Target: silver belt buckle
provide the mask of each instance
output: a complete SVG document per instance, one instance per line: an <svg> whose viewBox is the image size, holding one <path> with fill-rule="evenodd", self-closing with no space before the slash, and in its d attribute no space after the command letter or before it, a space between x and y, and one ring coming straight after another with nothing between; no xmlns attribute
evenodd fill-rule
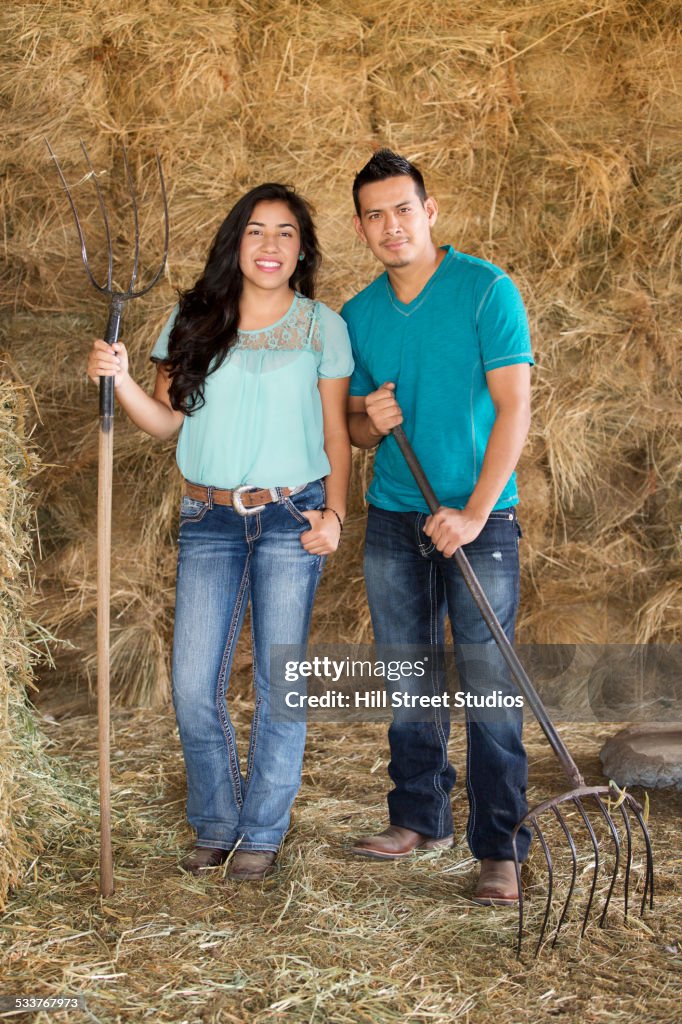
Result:
<svg viewBox="0 0 682 1024"><path fill-rule="evenodd" d="M247 516L258 513L266 507L263 504L247 508L243 505L242 494L246 492L261 490L261 488L251 485L242 485L232 490L232 504L235 511L241 516Z"/></svg>

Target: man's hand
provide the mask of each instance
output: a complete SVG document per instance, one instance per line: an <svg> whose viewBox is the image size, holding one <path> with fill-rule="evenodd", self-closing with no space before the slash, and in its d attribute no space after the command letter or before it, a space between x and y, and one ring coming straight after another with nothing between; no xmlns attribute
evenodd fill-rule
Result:
<svg viewBox="0 0 682 1024"><path fill-rule="evenodd" d="M385 436L389 434L392 428L403 422L403 415L394 395L395 384L387 381L377 390L367 395L365 399L365 410L374 433L379 436Z"/></svg>
<svg viewBox="0 0 682 1024"><path fill-rule="evenodd" d="M475 516L465 510L440 507L435 514L428 517L425 522L423 531L432 541L437 549L446 557L452 557L456 549L475 540L482 530L487 519Z"/></svg>

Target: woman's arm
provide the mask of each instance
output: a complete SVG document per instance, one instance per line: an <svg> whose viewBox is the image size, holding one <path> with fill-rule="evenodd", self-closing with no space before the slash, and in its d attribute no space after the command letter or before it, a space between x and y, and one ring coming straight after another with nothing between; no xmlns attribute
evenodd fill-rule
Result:
<svg viewBox="0 0 682 1024"><path fill-rule="evenodd" d="M343 522L346 516L348 491L351 468L351 451L346 412L348 396L349 378L338 378L334 379L319 379L318 384L322 402L324 425L324 448L330 463L331 471L325 479L326 501L327 506L335 511Z"/></svg>
<svg viewBox="0 0 682 1024"><path fill-rule="evenodd" d="M157 374L153 396L148 394L130 377L128 356L124 345L119 342L111 346L99 339L94 342L88 361L88 375L94 383L99 383L99 376L114 376L115 396L133 423L146 433L161 440L169 439L180 427L184 419L184 414L172 408L168 394L170 383L167 371L162 364L157 364Z"/></svg>
<svg viewBox="0 0 682 1024"><path fill-rule="evenodd" d="M311 523L311 529L301 534L301 542L305 549L314 554L327 554L336 550L340 539L341 528L339 520L343 522L346 514L348 490L351 466L351 453L346 414L349 378L321 378L318 382L322 405L324 429L324 448L330 463L330 472L325 479L326 505L329 510L324 515L315 511L302 513Z"/></svg>

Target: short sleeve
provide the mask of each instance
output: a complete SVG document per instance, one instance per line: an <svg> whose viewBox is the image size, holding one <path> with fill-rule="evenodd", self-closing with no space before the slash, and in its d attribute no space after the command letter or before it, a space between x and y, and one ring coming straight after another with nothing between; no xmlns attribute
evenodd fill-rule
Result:
<svg viewBox="0 0 682 1024"><path fill-rule="evenodd" d="M324 304L319 303L319 318L323 345L321 357L318 366L318 378L339 378L348 377L352 374L354 365L348 331L345 323L340 316Z"/></svg>
<svg viewBox="0 0 682 1024"><path fill-rule="evenodd" d="M356 360L354 369L349 388L349 395L356 397L363 397L376 390L374 383L360 363Z"/></svg>
<svg viewBox="0 0 682 1024"><path fill-rule="evenodd" d="M534 364L531 346L529 326L523 302L517 288L508 276L502 274L490 284L479 305L476 316L476 323L484 369L486 371L518 363Z"/></svg>
<svg viewBox="0 0 682 1024"><path fill-rule="evenodd" d="M352 396L364 396L370 393L376 389L371 379L362 365L357 349L353 329L352 323L348 317L344 315L348 304L341 309L341 315L344 319L347 325L354 363L354 368L349 387L349 394Z"/></svg>
<svg viewBox="0 0 682 1024"><path fill-rule="evenodd" d="M162 362L167 358L168 352L168 343L170 334L175 323L179 307L177 304L165 324L156 341L150 354L150 359L155 362Z"/></svg>

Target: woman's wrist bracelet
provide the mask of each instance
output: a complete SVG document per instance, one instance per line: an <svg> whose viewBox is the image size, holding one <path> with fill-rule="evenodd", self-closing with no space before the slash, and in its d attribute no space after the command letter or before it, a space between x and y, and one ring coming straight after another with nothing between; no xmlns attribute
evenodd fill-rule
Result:
<svg viewBox="0 0 682 1024"><path fill-rule="evenodd" d="M322 509L322 512L330 511L334 514L339 524L341 534L343 531L343 523L340 516L336 511L336 510L328 506L324 506Z"/></svg>

